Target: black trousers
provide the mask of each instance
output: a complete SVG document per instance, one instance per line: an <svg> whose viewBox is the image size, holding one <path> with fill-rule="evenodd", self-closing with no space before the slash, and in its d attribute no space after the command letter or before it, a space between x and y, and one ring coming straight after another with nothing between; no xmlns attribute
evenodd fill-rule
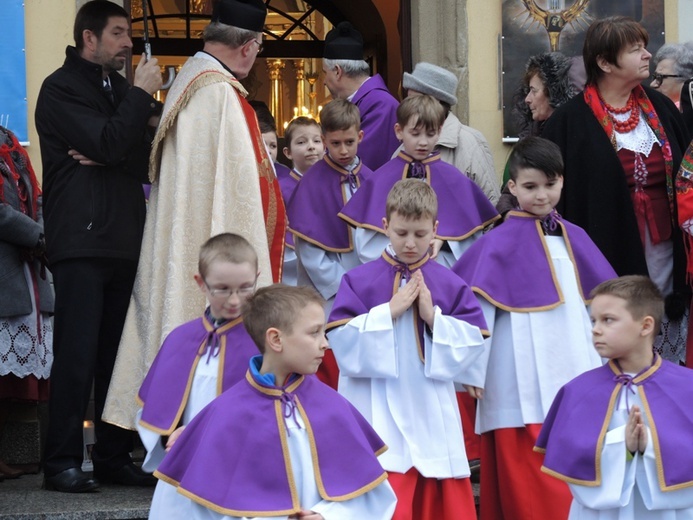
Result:
<svg viewBox="0 0 693 520"><path fill-rule="evenodd" d="M83 423L92 387L94 385L96 443L92 455L94 465L108 469L117 469L130 462L129 452L133 449L133 432L103 422L101 418L135 278L137 261L105 258L80 258L61 261L51 265L56 296L54 322L54 360L50 378L49 421L44 458L44 472L48 477L70 468L80 468L83 460Z"/></svg>

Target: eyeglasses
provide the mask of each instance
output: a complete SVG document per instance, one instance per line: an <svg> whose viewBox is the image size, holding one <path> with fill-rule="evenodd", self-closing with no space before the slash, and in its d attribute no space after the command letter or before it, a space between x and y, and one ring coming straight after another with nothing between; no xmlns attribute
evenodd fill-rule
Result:
<svg viewBox="0 0 693 520"><path fill-rule="evenodd" d="M661 85L662 81L667 78L683 78L684 76L672 74L664 74L654 73L650 76L654 83L657 83L657 85Z"/></svg>
<svg viewBox="0 0 693 520"><path fill-rule="evenodd" d="M257 278L252 286L247 286L236 289L214 289L210 287L206 281L204 281L205 285L209 291L210 296L214 298L224 299L228 299L232 294L236 294L240 297L248 296L254 293L257 282Z"/></svg>
<svg viewBox="0 0 693 520"><path fill-rule="evenodd" d="M263 43L255 39L250 39L252 40L249 40L245 43L253 42L257 44L258 46L258 54L262 52L264 48Z"/></svg>

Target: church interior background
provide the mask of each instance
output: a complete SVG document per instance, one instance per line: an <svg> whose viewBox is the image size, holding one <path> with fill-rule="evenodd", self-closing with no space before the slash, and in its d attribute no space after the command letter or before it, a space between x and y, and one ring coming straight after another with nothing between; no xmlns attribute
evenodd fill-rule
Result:
<svg viewBox="0 0 693 520"><path fill-rule="evenodd" d="M336 2L314 0L309 3L301 0L268 0L268 13L263 36L263 49L247 79L242 81L249 93L249 99L266 102L275 118L280 141L284 128L293 117L305 115L317 118L320 108L330 100L330 95L323 82L321 57L325 35L335 25L344 20L351 22L364 36L365 58L371 66L372 72L381 74L392 92L398 92L404 58L411 53L401 53L402 40L398 30L386 30L387 26L399 29L406 20L406 9L400 9L400 0L363 1ZM147 2L147 25L152 54L158 58L165 78L167 67L180 68L187 58L202 48L201 32L211 18L213 0L125 0L124 7L132 14L133 68L138 64L143 47L143 1ZM158 92L158 99L165 100L166 90Z"/></svg>

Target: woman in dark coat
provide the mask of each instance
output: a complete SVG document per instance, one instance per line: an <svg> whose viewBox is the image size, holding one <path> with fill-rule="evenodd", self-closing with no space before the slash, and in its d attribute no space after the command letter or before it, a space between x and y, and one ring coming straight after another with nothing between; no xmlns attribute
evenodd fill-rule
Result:
<svg viewBox="0 0 693 520"><path fill-rule="evenodd" d="M53 294L43 262L45 247L40 205L40 190L27 154L11 132L0 126L0 434L4 429L13 403L46 401L48 394L48 379L52 362L52 328L49 316L53 311ZM0 461L0 478L17 478L22 472Z"/></svg>
<svg viewBox="0 0 693 520"><path fill-rule="evenodd" d="M587 31L583 52L588 81L584 92L556 110L543 129L542 136L556 142L561 149L565 164L563 196L557 208L564 218L584 228L606 257L619 275L638 274L650 275L667 299L667 318L655 347L667 358L674 361L683 360L686 335L686 322L682 320L688 295L685 272L686 260L681 231L677 223L677 200L674 188L677 174L687 139L680 113L670 99L640 83L648 79L651 54L647 50L648 34L640 24L627 17L611 17L594 22Z"/></svg>

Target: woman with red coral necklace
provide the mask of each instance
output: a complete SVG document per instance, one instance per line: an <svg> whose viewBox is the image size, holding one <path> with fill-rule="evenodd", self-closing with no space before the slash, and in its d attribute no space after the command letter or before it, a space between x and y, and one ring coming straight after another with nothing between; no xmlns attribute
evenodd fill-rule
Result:
<svg viewBox="0 0 693 520"><path fill-rule="evenodd" d="M648 79L651 55L647 50L648 34L640 24L627 17L611 17L594 22L587 31L583 51L587 80L584 92L559 108L547 122L542 135L558 144L562 151L566 167L562 200L557 209L568 220L584 228L605 255L619 275L642 274L650 276L667 297L667 316L656 344L663 357L676 362L683 361L685 355L686 325L685 315L689 290L686 283L686 256L677 220L678 204L675 189L681 156L689 141L680 114L673 103L662 94L640 84Z"/></svg>

